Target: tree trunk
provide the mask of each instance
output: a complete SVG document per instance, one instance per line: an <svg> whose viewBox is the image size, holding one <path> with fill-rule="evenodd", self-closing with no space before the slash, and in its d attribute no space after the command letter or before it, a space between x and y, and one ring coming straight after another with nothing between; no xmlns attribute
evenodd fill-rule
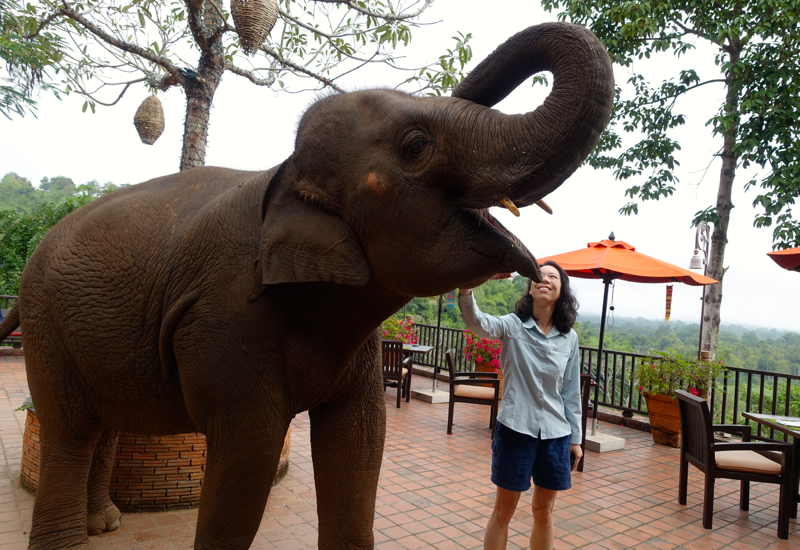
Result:
<svg viewBox="0 0 800 550"><path fill-rule="evenodd" d="M718 219L711 237L707 275L720 283L706 287L704 295L703 312L703 323L701 335L701 351L711 351L711 360L715 357L720 321L723 280L726 269L724 265L725 248L728 242L727 235L732 207L732 191L738 159L734 149L740 119L737 113L740 88L739 76L730 68L726 77L726 96L725 113L727 120L723 122L723 146L721 154L722 164L716 205ZM735 66L739 59L740 45L736 42L729 50L731 65Z"/></svg>
<svg viewBox="0 0 800 550"><path fill-rule="evenodd" d="M187 101L184 129L183 144L180 165L180 171L205 165L210 108L216 91L221 80L224 69L224 60L222 55L213 51L202 54L200 69L197 75L186 78L185 90Z"/></svg>
<svg viewBox="0 0 800 550"><path fill-rule="evenodd" d="M224 22L210 6L210 2L194 2L189 5L191 13L189 23L196 41L202 52L197 70L186 69L182 70L187 103L184 127L183 143L179 171L195 167L203 166L205 162L210 111L214 96L221 81L225 66L219 31ZM204 11L200 11L202 5Z"/></svg>

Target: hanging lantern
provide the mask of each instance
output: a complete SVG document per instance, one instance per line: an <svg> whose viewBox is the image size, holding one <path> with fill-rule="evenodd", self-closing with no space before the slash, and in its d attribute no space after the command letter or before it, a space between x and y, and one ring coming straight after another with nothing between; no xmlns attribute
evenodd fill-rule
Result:
<svg viewBox="0 0 800 550"><path fill-rule="evenodd" d="M666 287L666 305L665 318L665 322L669 322L671 313L671 307L673 291L673 285L669 283Z"/></svg>
<svg viewBox="0 0 800 550"><path fill-rule="evenodd" d="M161 103L156 96L152 95L144 100L137 110L134 117L134 123L140 138L143 143L152 145L160 136L165 128L164 115Z"/></svg>
<svg viewBox="0 0 800 550"><path fill-rule="evenodd" d="M276 22L279 11L277 0L231 0L230 6L232 15L242 48L247 55L254 55L264 41Z"/></svg>

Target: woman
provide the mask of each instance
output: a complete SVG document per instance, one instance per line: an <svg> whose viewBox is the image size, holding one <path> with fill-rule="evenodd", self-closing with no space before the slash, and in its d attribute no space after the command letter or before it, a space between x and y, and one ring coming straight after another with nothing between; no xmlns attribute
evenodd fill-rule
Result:
<svg viewBox="0 0 800 550"><path fill-rule="evenodd" d="M500 359L504 378L504 393L492 444L492 481L497 487L495 505L484 535L484 550L501 550L506 548L509 524L522 492L530 489L532 477L534 486L532 505L533 523L530 540L530 550L552 550L554 537L552 513L558 491L571 488L571 472L582 457L581 438L580 361L577 335L572 328L577 316L578 303L570 288L568 275L554 262L548 261L541 267L542 283L528 282L527 290L515 307L515 313L499 317L480 313L470 289L459 289L459 303L466 327L480 337L502 340L503 345Z"/></svg>

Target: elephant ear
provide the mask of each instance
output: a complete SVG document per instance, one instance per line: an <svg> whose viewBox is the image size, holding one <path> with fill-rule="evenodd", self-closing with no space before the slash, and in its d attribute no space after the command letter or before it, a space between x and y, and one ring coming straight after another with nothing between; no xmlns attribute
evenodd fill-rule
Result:
<svg viewBox="0 0 800 550"><path fill-rule="evenodd" d="M289 165L291 158L283 164L271 181L264 196L260 252L257 262L261 272L261 283L265 285L292 282L328 282L353 286L363 286L367 284L371 274L366 256L355 233L340 215L312 202L299 191L303 184L296 175L296 169Z"/></svg>

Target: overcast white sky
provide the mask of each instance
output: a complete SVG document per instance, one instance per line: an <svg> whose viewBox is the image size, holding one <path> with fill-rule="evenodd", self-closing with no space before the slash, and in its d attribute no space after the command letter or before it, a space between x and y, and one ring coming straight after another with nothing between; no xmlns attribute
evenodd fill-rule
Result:
<svg viewBox="0 0 800 550"><path fill-rule="evenodd" d="M712 158L722 142L712 137L704 122L715 112L723 92L721 87L706 86L680 107L688 114L688 124L680 135L680 183L674 197L658 202L641 204L639 216L627 217L617 214L626 201L622 192L631 184L614 181L611 173L582 168L546 199L555 212L552 217L535 207L523 210L521 218L513 218L505 209L495 214L538 257L570 251L605 238L612 232L641 252L688 269L696 232L689 226L694 213L715 203L720 163ZM178 170L185 101L178 88L161 95L167 121L165 131L153 147L140 143L132 123L134 111L147 94L144 89L132 90L113 108L98 107L97 114L81 114L82 99L74 95L61 102L42 94L38 118L0 119L0 175L13 171L37 184L43 177L66 176L79 183L94 179L100 182L137 183ZM244 169L266 169L279 163L291 153L296 123L315 94L290 95L252 86L243 79L226 72L212 107L207 164ZM795 290L800 282L800 274L782 270L765 255L771 250L771 229L753 229L753 193L746 196L742 188L746 175L740 171L733 199L734 205L725 262L730 268L725 278L722 322L800 330L796 313L800 300ZM458 30L474 34L472 67L512 34L531 25L557 19L543 11L534 0L502 0L489 4L472 0L438 0L425 15L427 21L442 20L441 24L414 32L410 55L431 59L453 45L449 38ZM664 319L665 286L617 282L615 293L616 316ZM691 65L704 77L717 74L708 50L676 61L667 57L640 63L635 69L657 75ZM701 288L675 284L671 319L699 323ZM543 93L524 84L496 108L508 113L527 112L541 102ZM599 280L574 280L583 313L600 313L603 287ZM356 73L344 85L349 88L394 85L400 77L373 69ZM627 69L615 68L619 83L628 79Z"/></svg>

